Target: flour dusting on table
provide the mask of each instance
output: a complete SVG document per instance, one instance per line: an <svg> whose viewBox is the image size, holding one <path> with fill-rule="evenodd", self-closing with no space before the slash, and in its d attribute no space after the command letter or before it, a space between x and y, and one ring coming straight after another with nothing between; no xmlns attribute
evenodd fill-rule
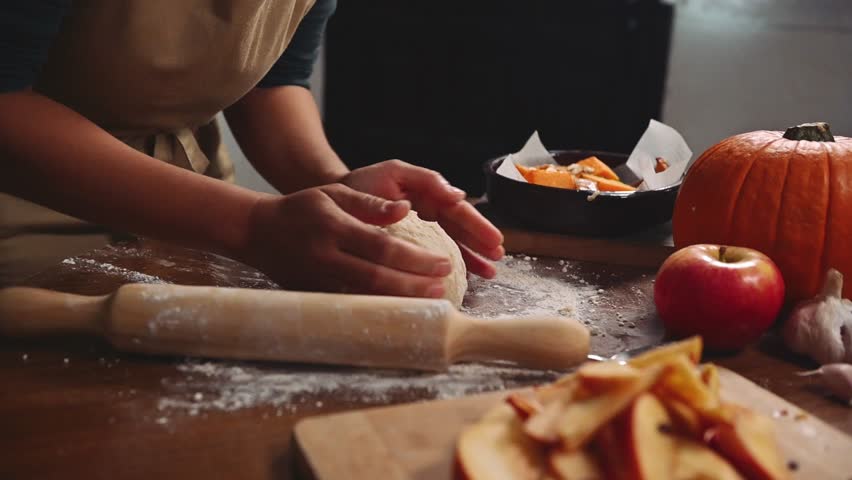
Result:
<svg viewBox="0 0 852 480"><path fill-rule="evenodd" d="M518 369L513 367L469 364L451 366L446 372L437 373L396 370L354 369L342 372L338 369L270 369L242 364L205 362L182 364L177 369L184 375L177 379L165 379L164 386L171 394L159 400L158 409L181 409L192 415L208 410L231 411L260 406L283 406L292 411L302 405L311 403L314 397L332 394L340 401L371 405L387 404L407 392L416 392L420 398L447 399L472 394L550 381L559 376L559 372Z"/></svg>
<svg viewBox="0 0 852 480"><path fill-rule="evenodd" d="M113 276L119 276L128 281L134 283L170 283L159 277L132 270L105 262L99 262L88 258L74 257L72 258L67 258L62 261L63 264L73 266L75 270L89 273L93 272L104 273Z"/></svg>
<svg viewBox="0 0 852 480"><path fill-rule="evenodd" d="M580 318L589 305L598 295L598 288L581 280L575 283L565 280L579 280L578 276L568 271L573 268L572 262L562 261L563 279L542 276L535 271L540 267L536 257L507 255L503 260L495 263L497 274L495 278L490 280L475 277L471 279L469 292L461 311L470 315L484 318L493 317L536 315L561 315Z"/></svg>

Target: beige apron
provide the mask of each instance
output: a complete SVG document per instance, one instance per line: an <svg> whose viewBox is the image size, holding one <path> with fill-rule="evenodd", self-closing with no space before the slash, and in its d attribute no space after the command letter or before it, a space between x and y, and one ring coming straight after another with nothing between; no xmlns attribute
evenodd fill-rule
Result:
<svg viewBox="0 0 852 480"><path fill-rule="evenodd" d="M221 139L215 116L253 88L283 52L314 0L75 0L34 89L78 112L137 150L171 164L226 181L233 181L233 168ZM18 279L64 257L107 243L111 234L99 228L20 199L0 194L0 285Z"/></svg>

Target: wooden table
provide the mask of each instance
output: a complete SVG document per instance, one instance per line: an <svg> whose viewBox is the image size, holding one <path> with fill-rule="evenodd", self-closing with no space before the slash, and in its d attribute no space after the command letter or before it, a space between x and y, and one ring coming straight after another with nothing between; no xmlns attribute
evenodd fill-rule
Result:
<svg viewBox="0 0 852 480"><path fill-rule="evenodd" d="M398 390L380 400L342 395L337 392L308 393L292 399L292 405L263 404L231 411L218 410L163 412L161 400L188 378L178 368L186 359L146 357L116 353L99 340L79 337L30 340L0 340L0 479L105 478L139 479L234 478L249 479L292 478L291 432L295 423L305 416L367 406L423 400L434 397L434 393L415 388ZM146 241L112 246L63 262L25 282L29 285L82 294L104 294L129 281L155 281L253 288L275 288L274 284L254 270L221 257ZM615 312L602 307L596 318L611 335L593 337L594 352L609 355L622 349L661 341L661 332L650 302L654 266L664 255L647 254L645 265L602 267L584 263L573 265L580 278L592 272L616 299L645 305L632 313L636 318L615 319ZM713 359L806 409L852 435L852 410L828 398L791 372L806 367L787 358L771 336L760 345L733 357ZM579 244L556 237L531 237L521 231L507 235L507 247L517 240L527 248L569 254ZM527 372L520 374L505 369L500 389L545 382L555 377L559 372ZM319 370L305 366L256 364L252 368L307 376ZM543 271L559 273L562 263L544 257L531 261ZM636 322L633 328L614 326L616 322ZM324 369L341 373L348 369ZM185 393L192 396L192 384Z"/></svg>

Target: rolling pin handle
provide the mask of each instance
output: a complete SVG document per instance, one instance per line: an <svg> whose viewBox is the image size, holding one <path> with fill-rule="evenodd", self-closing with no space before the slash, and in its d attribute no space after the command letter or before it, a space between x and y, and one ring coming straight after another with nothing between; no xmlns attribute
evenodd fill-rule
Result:
<svg viewBox="0 0 852 480"><path fill-rule="evenodd" d="M9 287L0 290L0 336L15 337L26 337L74 333L100 333L100 326L109 296L83 296L30 287Z"/></svg>
<svg viewBox="0 0 852 480"><path fill-rule="evenodd" d="M450 362L461 361L484 361L507 360L528 368L549 369L564 369L576 366L586 360L586 356L589 352L590 334L584 326L572 318L551 316L531 316L524 317L489 318L485 319L466 317L457 319L455 332L450 338L448 352Z"/></svg>

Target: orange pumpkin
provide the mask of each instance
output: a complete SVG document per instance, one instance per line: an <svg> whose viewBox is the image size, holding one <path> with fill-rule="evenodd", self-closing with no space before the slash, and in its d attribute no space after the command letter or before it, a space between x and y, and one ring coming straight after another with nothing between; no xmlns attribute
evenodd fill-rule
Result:
<svg viewBox="0 0 852 480"><path fill-rule="evenodd" d="M814 123L789 128L785 131L756 131L729 137L704 152L690 168L681 186L673 214L673 240L677 248L699 243L710 243L744 246L759 250L773 259L783 273L789 302L817 295L827 268L832 267L852 278L852 138L832 136L828 124ZM844 288L844 297L852 298L852 281Z"/></svg>

